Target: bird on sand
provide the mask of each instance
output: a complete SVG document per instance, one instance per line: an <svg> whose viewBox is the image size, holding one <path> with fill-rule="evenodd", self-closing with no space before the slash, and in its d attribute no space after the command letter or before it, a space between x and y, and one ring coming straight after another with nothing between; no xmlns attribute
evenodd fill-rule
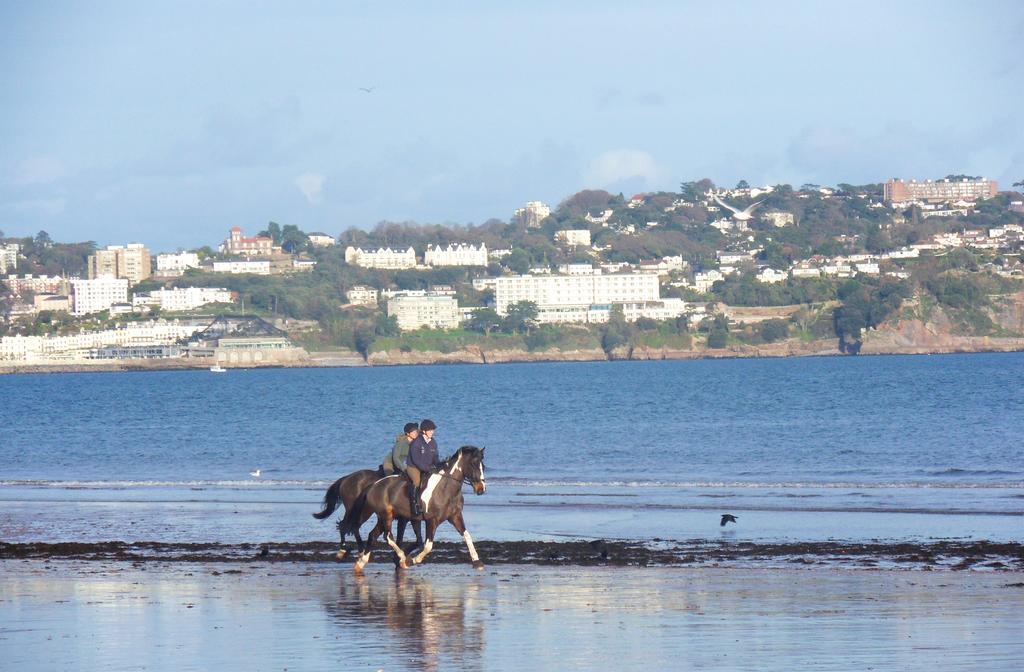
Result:
<svg viewBox="0 0 1024 672"><path fill-rule="evenodd" d="M722 514L720 526L726 526L728 522L737 523L737 517L731 514Z"/></svg>
<svg viewBox="0 0 1024 672"><path fill-rule="evenodd" d="M254 478L260 478L261 474L261 469L257 468L256 470L249 473L250 476Z"/></svg>

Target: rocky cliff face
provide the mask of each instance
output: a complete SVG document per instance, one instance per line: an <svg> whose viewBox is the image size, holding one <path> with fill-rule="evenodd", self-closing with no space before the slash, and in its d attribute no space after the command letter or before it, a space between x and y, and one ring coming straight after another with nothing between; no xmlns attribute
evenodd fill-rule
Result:
<svg viewBox="0 0 1024 672"><path fill-rule="evenodd" d="M928 312L927 317L896 318L882 324L878 329L870 331L863 338L862 354L911 354L1024 350L1024 291L995 299L995 307L986 312L1002 333L997 336L968 336L956 334L957 324L947 312L937 305Z"/></svg>

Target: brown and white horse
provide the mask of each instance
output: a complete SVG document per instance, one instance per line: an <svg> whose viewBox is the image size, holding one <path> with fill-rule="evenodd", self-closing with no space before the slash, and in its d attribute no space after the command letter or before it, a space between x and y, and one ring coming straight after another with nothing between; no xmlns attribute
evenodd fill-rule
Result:
<svg viewBox="0 0 1024 672"><path fill-rule="evenodd" d="M357 471L340 478L331 485L327 490L324 497L321 511L312 514L314 518L321 520L328 518L341 504L347 514L352 510L353 506L371 485L382 478L380 471L367 469ZM339 530L341 546L336 555L337 560L342 560L348 555L348 551L345 547L345 538L347 532L355 536L359 549L364 545L360 536L358 526L354 529L348 529L344 518L339 520L337 525ZM399 519L397 543L401 545L408 519ZM417 541L416 547L422 546L421 526L419 522L415 522L413 526Z"/></svg>
<svg viewBox="0 0 1024 672"><path fill-rule="evenodd" d="M470 484L478 496L486 491L483 457L484 449L471 446L463 446L444 462L440 468L428 476L422 489L422 516L413 516L409 499L410 482L402 476L392 476L381 479L368 487L362 497L351 507L340 525L341 531L356 530L373 515L377 515L377 523L368 536L365 544L360 547L360 554L355 564L355 572L361 572L370 559L370 554L375 540L382 534L397 556L396 565L401 568L421 563L432 550L434 536L438 527L446 521L453 525L465 541L473 565L477 570L485 568L474 547L472 538L465 525L462 512L464 501L461 488L464 483ZM421 551L410 558L391 534L391 524L395 518L426 522L426 538Z"/></svg>

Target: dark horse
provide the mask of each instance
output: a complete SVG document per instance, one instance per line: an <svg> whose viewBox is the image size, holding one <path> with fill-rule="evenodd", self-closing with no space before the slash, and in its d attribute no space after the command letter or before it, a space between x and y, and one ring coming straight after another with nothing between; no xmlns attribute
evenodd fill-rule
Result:
<svg viewBox="0 0 1024 672"><path fill-rule="evenodd" d="M351 511L353 506L370 485L383 478L378 470L363 469L349 474L338 479L328 488L323 500L321 512L311 514L315 518L322 520L328 518L338 507L339 501L347 513ZM355 537L358 545L362 549L363 543L357 526L353 529L346 529L345 518L337 522L340 535L341 547L336 555L337 560L342 560L348 555L348 551L344 548L346 533L352 533ZM408 519L399 519L397 544L401 545ZM418 521L413 526L417 541L417 547L422 545L421 527Z"/></svg>
<svg viewBox="0 0 1024 672"><path fill-rule="evenodd" d="M355 564L355 572L360 573L369 561L372 545L382 533L395 553L397 566L402 568L421 563L432 548L436 528L447 520L462 536L467 546L474 568L481 570L485 567L480 560L464 522L462 511L464 503L461 488L464 483L470 484L478 496L486 491L483 460L484 449L471 446L462 446L425 480L421 498L423 515L418 517L412 515L409 497L410 483L405 478L394 476L383 478L369 486L353 507L349 508L344 520L338 525L341 532L356 530L375 513L378 521L369 534L365 544L360 546L360 555ZM426 522L426 540L418 555L409 558L391 534L391 524L395 518Z"/></svg>

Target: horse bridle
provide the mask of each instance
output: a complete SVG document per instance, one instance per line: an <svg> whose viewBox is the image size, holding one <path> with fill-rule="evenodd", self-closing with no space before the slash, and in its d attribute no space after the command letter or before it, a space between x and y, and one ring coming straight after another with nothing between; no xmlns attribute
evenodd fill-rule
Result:
<svg viewBox="0 0 1024 672"><path fill-rule="evenodd" d="M464 475L462 478L455 478L455 477L440 471L436 471L438 472L433 472L443 478L454 480L466 485L473 486L477 482L483 482L481 481L476 481ZM459 467L461 471L465 471L460 467Z"/></svg>

